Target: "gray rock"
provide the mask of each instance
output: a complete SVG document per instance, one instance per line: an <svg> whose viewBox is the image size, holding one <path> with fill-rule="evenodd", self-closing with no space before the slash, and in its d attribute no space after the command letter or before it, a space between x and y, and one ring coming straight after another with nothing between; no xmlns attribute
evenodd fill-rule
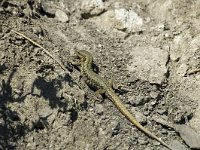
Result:
<svg viewBox="0 0 200 150"><path fill-rule="evenodd" d="M173 126L175 127L174 129L179 133L181 137L185 142L191 149L200 149L200 135L191 128L189 126L183 125L177 125Z"/></svg>
<svg viewBox="0 0 200 150"><path fill-rule="evenodd" d="M159 142L155 140L152 141L153 145L157 146L161 145L160 142Z"/></svg>
<svg viewBox="0 0 200 150"><path fill-rule="evenodd" d="M137 48L133 48L130 52L130 56L131 54L132 56L131 62L127 65L127 69L131 72L132 72L140 79L149 81L151 83L161 84L164 81L165 77L166 72L167 74L167 69L166 64L168 60L168 52L164 50L159 48L147 47L135 47Z"/></svg>
<svg viewBox="0 0 200 150"><path fill-rule="evenodd" d="M181 64L177 70L177 74L181 76L185 76L187 72L188 68L188 66L184 63L182 64Z"/></svg>
<svg viewBox="0 0 200 150"><path fill-rule="evenodd" d="M95 104L95 106L94 110L97 114L102 115L104 111L104 107L100 104Z"/></svg>
<svg viewBox="0 0 200 150"><path fill-rule="evenodd" d="M41 0L41 3L40 4L44 12L49 15L54 16L56 12L56 7L55 2L51 1L43 0Z"/></svg>
<svg viewBox="0 0 200 150"><path fill-rule="evenodd" d="M161 108L157 110L158 114L162 115L163 114L167 112L167 109L165 108Z"/></svg>
<svg viewBox="0 0 200 150"><path fill-rule="evenodd" d="M158 101L155 100L151 101L150 105L151 103L151 106L154 106L158 103L156 102Z"/></svg>
<svg viewBox="0 0 200 150"><path fill-rule="evenodd" d="M154 99L157 99L159 97L159 93L154 91L151 91L150 93L150 97Z"/></svg>
<svg viewBox="0 0 200 150"><path fill-rule="evenodd" d="M159 22L163 22L165 20L169 20L167 19L171 17L171 13L168 11L173 8L173 2L171 1L151 1L151 3L148 3L147 8L152 11L148 12L157 19L161 21Z"/></svg>
<svg viewBox="0 0 200 150"><path fill-rule="evenodd" d="M142 145L147 145L148 143L148 141L146 137L139 137L138 139L138 143Z"/></svg>
<svg viewBox="0 0 200 150"><path fill-rule="evenodd" d="M136 14L133 10L127 10L123 8L119 9L115 9L115 20L116 18L115 28L121 30L127 30L129 32L141 31L142 30L141 28L143 24L143 19Z"/></svg>
<svg viewBox="0 0 200 150"><path fill-rule="evenodd" d="M116 30L117 31L119 31L115 33L119 34L130 33L138 32L143 30L143 20L137 13L132 10L127 10L124 8L115 8L117 9L109 10L107 11L100 16L99 17L99 18L94 19L94 22L101 27L103 26L103 28L110 29L114 32ZM115 30L113 30L114 28ZM120 35L116 35L118 36Z"/></svg>
<svg viewBox="0 0 200 150"><path fill-rule="evenodd" d="M147 98L144 96L140 96L140 95L135 98L135 99L134 98L130 98L128 99L133 99L135 100L133 100L129 102L135 106L137 106L145 104L147 102Z"/></svg>
<svg viewBox="0 0 200 150"><path fill-rule="evenodd" d="M105 8L104 4L102 0L83 0L81 6L81 14L87 18L91 16L95 16L100 14L101 13L105 10Z"/></svg>
<svg viewBox="0 0 200 150"><path fill-rule="evenodd" d="M69 21L69 18L67 14L61 10L59 9L57 9L55 15L57 20L63 22L64 23Z"/></svg>
<svg viewBox="0 0 200 150"><path fill-rule="evenodd" d="M175 150L188 150L184 145L177 140L174 140L169 144L172 149ZM167 150L166 147L165 149ZM164 148L162 149L164 150Z"/></svg>
<svg viewBox="0 0 200 150"><path fill-rule="evenodd" d="M144 115L140 112L139 111L135 111L135 109L133 106L132 111L133 112L135 113L133 113L135 117L138 121L138 122L142 124L146 124L147 123L147 119L145 115Z"/></svg>
<svg viewBox="0 0 200 150"><path fill-rule="evenodd" d="M142 113L146 116L148 116L150 114L149 111L145 111Z"/></svg>
<svg viewBox="0 0 200 150"><path fill-rule="evenodd" d="M171 128L174 128L174 125L173 124L168 122L167 120L166 122L167 118L166 120L162 118L157 116L153 116L152 119L156 122L163 125L164 126Z"/></svg>

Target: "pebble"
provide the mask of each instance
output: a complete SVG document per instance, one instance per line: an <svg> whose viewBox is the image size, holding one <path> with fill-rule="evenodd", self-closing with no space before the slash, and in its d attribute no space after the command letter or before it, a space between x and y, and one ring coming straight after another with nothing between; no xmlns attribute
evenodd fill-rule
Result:
<svg viewBox="0 0 200 150"><path fill-rule="evenodd" d="M139 137L138 139L138 143L142 145L147 145L149 141L148 141L146 137Z"/></svg>
<svg viewBox="0 0 200 150"><path fill-rule="evenodd" d="M134 112L134 115L136 119L137 119L139 123L144 124L148 123L147 122L147 120L146 116L141 113L142 112L135 111L135 108L131 108L133 109L132 112Z"/></svg>
<svg viewBox="0 0 200 150"><path fill-rule="evenodd" d="M155 140L153 140L152 144L153 142L153 145L157 146L161 145L160 142L159 142Z"/></svg>
<svg viewBox="0 0 200 150"><path fill-rule="evenodd" d="M89 18L90 16L94 16L98 15L104 11L105 9L104 2L101 0L83 0L81 6L81 13L84 18Z"/></svg>
<svg viewBox="0 0 200 150"><path fill-rule="evenodd" d="M66 13L59 9L57 9L55 15L57 20L63 23L64 23L69 21L69 18L67 14Z"/></svg>
<svg viewBox="0 0 200 150"><path fill-rule="evenodd" d="M127 10L123 8L119 8L121 9L116 9L115 12L115 16L117 23L115 24L115 28L121 30L127 30L129 32L134 32L143 30L141 28L143 24L143 19L136 14L138 13L136 13L132 10Z"/></svg>
<svg viewBox="0 0 200 150"><path fill-rule="evenodd" d="M132 100L132 102L129 102L135 106L138 106L143 105L147 102L147 98L146 100L145 96L139 96L141 95L137 96L135 100ZM132 99L134 98L130 98L128 99Z"/></svg>
<svg viewBox="0 0 200 150"><path fill-rule="evenodd" d="M55 2L46 0L41 0L41 6L44 12L49 15L51 16L55 16L56 11L56 7Z"/></svg>
<svg viewBox="0 0 200 150"><path fill-rule="evenodd" d="M159 93L154 91L151 91L150 93L150 97L154 99L157 99L159 97Z"/></svg>
<svg viewBox="0 0 200 150"><path fill-rule="evenodd" d="M161 115L167 112L167 109L165 108L161 108L157 110L157 113Z"/></svg>
<svg viewBox="0 0 200 150"><path fill-rule="evenodd" d="M182 76L182 77L186 75L188 68L188 66L184 63L182 64L181 64L177 70L177 74L180 76Z"/></svg>
<svg viewBox="0 0 200 150"><path fill-rule="evenodd" d="M95 106L94 110L97 114L102 115L104 111L104 107L100 104L95 104Z"/></svg>

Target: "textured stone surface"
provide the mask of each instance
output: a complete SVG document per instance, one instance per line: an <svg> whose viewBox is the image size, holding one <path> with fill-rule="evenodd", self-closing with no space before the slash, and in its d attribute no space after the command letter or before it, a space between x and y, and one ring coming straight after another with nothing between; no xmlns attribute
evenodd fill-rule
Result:
<svg viewBox="0 0 200 150"><path fill-rule="evenodd" d="M140 79L149 81L151 83L161 84L165 78L165 74L167 73L167 69L166 64L168 60L168 53L164 50L158 48L148 47L134 47L130 52L131 56L132 54L132 59L131 59L129 64L127 65L127 69L131 72L132 72Z"/></svg>

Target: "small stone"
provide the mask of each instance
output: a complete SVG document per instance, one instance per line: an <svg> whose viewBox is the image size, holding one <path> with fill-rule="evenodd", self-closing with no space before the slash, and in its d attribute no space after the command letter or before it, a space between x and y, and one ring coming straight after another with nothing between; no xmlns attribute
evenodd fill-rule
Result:
<svg viewBox="0 0 200 150"><path fill-rule="evenodd" d="M174 128L173 124L172 124L167 121L167 117L166 119L161 118L157 116L153 116L155 117L152 117L152 121L153 120L158 123L164 126L166 126L170 128ZM163 117L163 116L162 115L162 117Z"/></svg>
<svg viewBox="0 0 200 150"><path fill-rule="evenodd" d="M142 113L146 116L150 115L149 114L149 111L145 111Z"/></svg>
<svg viewBox="0 0 200 150"><path fill-rule="evenodd" d="M158 146L160 145L160 142L156 141L157 140L153 140L153 143L152 141L153 145Z"/></svg>
<svg viewBox="0 0 200 150"><path fill-rule="evenodd" d="M129 32L134 32L143 30L141 28L143 24L143 19L136 14L133 10L127 10L123 8L119 9L116 9L115 12L116 23L114 25L116 29L121 30L127 30Z"/></svg>
<svg viewBox="0 0 200 150"><path fill-rule="evenodd" d="M28 143L29 142L33 142L34 141L34 137L32 136L31 136L27 138Z"/></svg>
<svg viewBox="0 0 200 150"><path fill-rule="evenodd" d="M150 97L154 99L157 99L159 97L159 93L155 92L156 91L151 91L150 93Z"/></svg>
<svg viewBox="0 0 200 150"><path fill-rule="evenodd" d="M48 15L54 16L56 12L56 7L55 2L46 0L41 0L41 4L40 4L42 9L43 9L44 12Z"/></svg>
<svg viewBox="0 0 200 150"><path fill-rule="evenodd" d="M64 23L69 21L68 15L64 12L62 10L58 9L55 14L56 17L58 21L63 22Z"/></svg>
<svg viewBox="0 0 200 150"><path fill-rule="evenodd" d="M136 97L137 98L129 103L134 104L132 105L137 106L145 104L147 101L146 97L144 96L140 96L140 95ZM128 98L131 99L133 98Z"/></svg>
<svg viewBox="0 0 200 150"><path fill-rule="evenodd" d="M30 149L36 149L36 144L37 146L36 142L31 141L30 140L28 144L27 142L27 148Z"/></svg>
<svg viewBox="0 0 200 150"><path fill-rule="evenodd" d="M189 67L185 64L181 64L178 69L177 72L177 74L181 76L185 76L187 72L188 68Z"/></svg>
<svg viewBox="0 0 200 150"><path fill-rule="evenodd" d="M157 101L153 100L155 101L153 101L150 103L152 107L153 106L157 104Z"/></svg>
<svg viewBox="0 0 200 150"><path fill-rule="evenodd" d="M142 145L147 145L149 141L148 141L146 137L139 137L138 139L138 143Z"/></svg>
<svg viewBox="0 0 200 150"><path fill-rule="evenodd" d="M105 9L105 8L104 4L102 0L83 0L81 6L81 12L83 17L85 18L89 18L90 16L94 16L98 15L104 11Z"/></svg>
<svg viewBox="0 0 200 150"><path fill-rule="evenodd" d="M134 112L134 114L139 123L144 124L148 123L147 122L147 119L145 115L144 116L141 112L135 111L135 107L134 109L133 107L134 110L131 112Z"/></svg>
<svg viewBox="0 0 200 150"><path fill-rule="evenodd" d="M95 106L94 110L97 114L102 115L104 111L104 107L100 104L95 104Z"/></svg>
<svg viewBox="0 0 200 150"><path fill-rule="evenodd" d="M167 112L167 109L165 108L161 108L157 110L157 113L161 115Z"/></svg>
<svg viewBox="0 0 200 150"><path fill-rule="evenodd" d="M155 30L160 32L163 31L164 31L165 25L162 23L158 23L160 24L156 25L156 29Z"/></svg>

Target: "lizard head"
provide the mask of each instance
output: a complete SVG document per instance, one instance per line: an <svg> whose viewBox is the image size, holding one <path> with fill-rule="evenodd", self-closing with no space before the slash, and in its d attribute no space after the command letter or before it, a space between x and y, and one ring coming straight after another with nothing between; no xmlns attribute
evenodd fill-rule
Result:
<svg viewBox="0 0 200 150"><path fill-rule="evenodd" d="M75 53L78 57L86 59L93 60L92 54L89 52L85 50L75 50Z"/></svg>

